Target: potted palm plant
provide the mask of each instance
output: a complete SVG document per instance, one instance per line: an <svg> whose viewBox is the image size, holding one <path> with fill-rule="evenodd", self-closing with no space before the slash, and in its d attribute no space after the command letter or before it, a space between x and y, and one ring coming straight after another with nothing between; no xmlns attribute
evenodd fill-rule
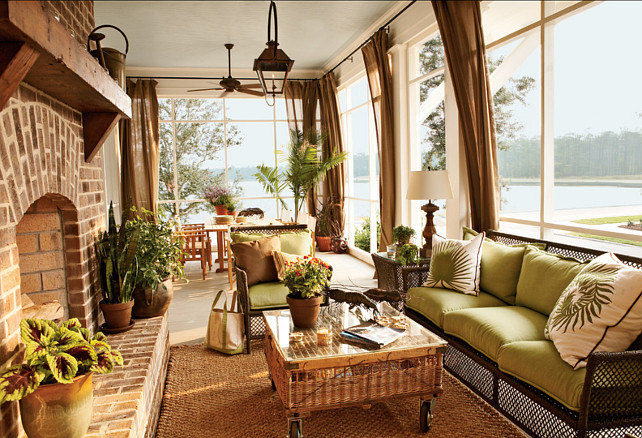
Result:
<svg viewBox="0 0 642 438"><path fill-rule="evenodd" d="M323 142L323 137L313 130L306 137L299 131L291 129L290 142L285 152L279 151L282 156L282 160L286 165L285 170L281 172L275 167L263 165L257 166L258 172L254 175L267 193L276 197L284 209L289 209L281 195L286 188L291 191L294 199L294 211L296 219L306 197L315 184L323 180L328 171L338 165L345 160L347 154L343 153L322 157L318 146Z"/></svg>
<svg viewBox="0 0 642 438"><path fill-rule="evenodd" d="M306 256L301 260L296 262L288 263L284 276L283 282L290 292L286 298L289 306L292 319L295 326L301 328L310 328L314 326L316 322L325 291L328 289L332 275L332 269L328 264L317 258L311 258Z"/></svg>
<svg viewBox="0 0 642 438"><path fill-rule="evenodd" d="M21 339L26 345L26 355L22 364L11 366L0 374L0 404L11 401L19 401L22 423L29 438L52 438L57 437L80 438L85 436L91 420L93 399L92 375L112 372L115 365L123 365L122 355L107 344L105 335L99 332L94 336L75 318L63 323L59 326L50 320L34 319L25 319L21 321Z"/></svg>
<svg viewBox="0 0 642 438"><path fill-rule="evenodd" d="M146 318L160 316L165 313L171 302L173 295L173 278L179 279L184 278L183 266L181 262L181 242L173 237L173 230L169 223L161 220L150 211L142 209L140 213L125 223L127 235L138 234L138 243L137 260L138 268L137 283L134 292L134 303L132 311L133 315L138 318Z"/></svg>
<svg viewBox="0 0 642 438"><path fill-rule="evenodd" d="M137 255L139 235L137 230L127 234L126 226L116 226L113 207L110 202L108 225L108 230L103 233L95 244L95 250L97 266L97 271L103 296L100 306L106 321L105 330L109 332L125 331L132 326L131 314L134 303L133 296L134 289L137 283L138 267ZM125 216L122 223L125 223Z"/></svg>
<svg viewBox="0 0 642 438"><path fill-rule="evenodd" d="M317 217L315 236L319 250L323 252L327 252L331 250L331 241L334 236L332 235L330 219L329 214L329 208L325 205L323 205L318 214Z"/></svg>

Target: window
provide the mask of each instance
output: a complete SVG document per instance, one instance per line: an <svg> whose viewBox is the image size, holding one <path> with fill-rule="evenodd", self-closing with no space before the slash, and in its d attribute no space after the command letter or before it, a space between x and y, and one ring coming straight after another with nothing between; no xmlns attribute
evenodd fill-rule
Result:
<svg viewBox="0 0 642 438"><path fill-rule="evenodd" d="M170 215L179 215L184 223L209 221L212 211L210 204L203 198L204 189L211 185L224 185L239 196L243 208L260 207L268 217L279 217L279 207L274 197L267 196L262 187L255 179L256 166L263 163L272 166L277 165L276 150L290 140L283 99L278 100L274 107L268 106L263 99L245 98L224 99L171 97L159 99L160 137L159 209Z"/></svg>
<svg viewBox="0 0 642 438"><path fill-rule="evenodd" d="M376 134L368 85L366 77L362 76L355 81L339 88L339 100L343 127L344 143L348 152L346 188L346 228L349 244L368 252L377 251L379 239L378 233L379 225L379 166Z"/></svg>
<svg viewBox="0 0 642 438"><path fill-rule="evenodd" d="M538 230L540 237L604 250L638 255L642 254L642 191L639 183L642 166L642 112L639 103L642 98L642 89L638 85L639 59L630 52L630 41L642 38L642 31L635 19L642 14L642 2L596 2L542 1L515 9L520 2L495 2L483 14L491 75L491 88L494 93L499 151L498 161L502 185L501 230L514 232ZM518 13L523 27L502 29L503 17ZM498 101L506 104L498 109Z"/></svg>

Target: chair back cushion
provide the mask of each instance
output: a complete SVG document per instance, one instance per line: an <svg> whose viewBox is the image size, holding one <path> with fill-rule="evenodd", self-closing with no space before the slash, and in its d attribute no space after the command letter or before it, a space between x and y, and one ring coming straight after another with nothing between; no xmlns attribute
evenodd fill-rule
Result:
<svg viewBox="0 0 642 438"><path fill-rule="evenodd" d="M586 264L575 259L547 252L528 245L525 250L520 274L517 285L515 303L520 306L526 307L548 316L553 309L558 299L564 290Z"/></svg>
<svg viewBox="0 0 642 438"><path fill-rule="evenodd" d="M294 232L290 231L281 233L278 234L281 242L281 251L291 254L300 255L312 255L313 243L311 236L311 232L308 228L304 230ZM255 241L270 236L270 234L256 233L230 232L230 238L233 243Z"/></svg>
<svg viewBox="0 0 642 438"><path fill-rule="evenodd" d="M304 259L301 256L280 251L273 251L272 253L277 273L278 280L281 281L284 279L286 269L288 263L293 263L299 261L299 259Z"/></svg>
<svg viewBox="0 0 642 438"><path fill-rule="evenodd" d="M272 254L273 251L280 251L281 249L279 237L275 235L258 240L246 242L232 243L230 247L235 257L237 265L246 272L247 276L248 287L261 282L273 282L278 280L277 272Z"/></svg>

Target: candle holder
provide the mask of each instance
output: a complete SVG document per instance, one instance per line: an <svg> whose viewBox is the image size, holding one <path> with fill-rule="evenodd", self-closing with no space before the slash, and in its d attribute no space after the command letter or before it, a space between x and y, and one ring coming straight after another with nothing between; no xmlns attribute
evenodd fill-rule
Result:
<svg viewBox="0 0 642 438"><path fill-rule="evenodd" d="M301 332L292 332L290 333L289 334L289 339L290 343L292 343L301 342L303 339L303 333Z"/></svg>
<svg viewBox="0 0 642 438"><path fill-rule="evenodd" d="M329 327L319 327L316 332L317 338L317 344L322 346L326 346L332 344L332 329Z"/></svg>

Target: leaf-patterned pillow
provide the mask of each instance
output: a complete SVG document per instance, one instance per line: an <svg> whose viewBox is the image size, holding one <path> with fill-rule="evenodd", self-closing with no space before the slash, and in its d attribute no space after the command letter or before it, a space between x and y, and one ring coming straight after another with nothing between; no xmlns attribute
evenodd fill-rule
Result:
<svg viewBox="0 0 642 438"><path fill-rule="evenodd" d="M586 366L586 360L592 352L603 351L616 352L626 350L642 331L642 271L623 264L613 253L605 253L587 264L567 287L558 300L548 320L545 330L545 337L553 341L563 360L570 364L575 369Z"/></svg>
<svg viewBox="0 0 642 438"><path fill-rule="evenodd" d="M478 295L480 280L480 263L482 251L482 246L485 233L481 233L471 240L467 241L447 239L435 234L432 238L432 252L429 275L423 286L445 288L472 295Z"/></svg>

